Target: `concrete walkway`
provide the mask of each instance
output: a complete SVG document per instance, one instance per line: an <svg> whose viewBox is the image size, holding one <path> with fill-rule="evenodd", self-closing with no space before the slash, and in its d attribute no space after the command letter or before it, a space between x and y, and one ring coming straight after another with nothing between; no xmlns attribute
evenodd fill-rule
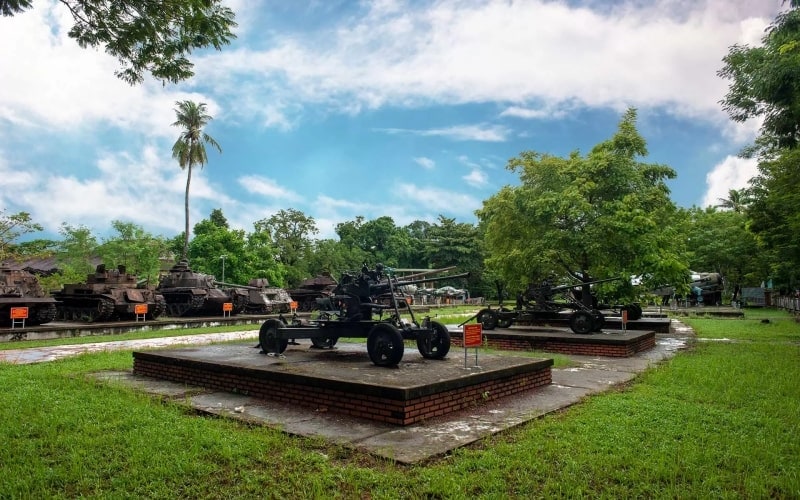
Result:
<svg viewBox="0 0 800 500"><path fill-rule="evenodd" d="M229 393L218 392L150 378L134 376L131 372L105 372L94 374L95 378L111 384L121 384L156 395L184 402L202 412L269 426L294 435L321 437L401 463L412 464L445 454L454 449L579 402L584 398L630 380L652 365L668 359L687 346L694 336L694 331L674 320L669 334L657 334L656 347L628 358L569 356L573 366L553 370L551 385L454 413L437 419L406 427L400 427L350 418ZM93 352L118 349L137 350L182 345L196 345L239 340L257 342L257 331L173 337L167 338L0 351L0 362L19 363L35 363ZM364 349L363 344L337 345L339 349ZM457 348L449 356L463 356L463 351Z"/></svg>

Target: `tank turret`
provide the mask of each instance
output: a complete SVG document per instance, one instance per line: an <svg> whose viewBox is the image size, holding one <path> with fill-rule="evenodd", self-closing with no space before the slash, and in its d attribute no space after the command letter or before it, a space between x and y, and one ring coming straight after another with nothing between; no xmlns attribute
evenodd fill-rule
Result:
<svg viewBox="0 0 800 500"><path fill-rule="evenodd" d="M147 305L146 319L156 319L165 312L166 306L164 298L151 287L146 286L146 280L138 280L137 276L126 272L125 266L120 266L116 269L108 270L104 264L99 264L94 274L88 274L86 283L65 284L61 290L52 294L58 301L57 307L58 319L95 322L113 320L135 319L136 315L136 306Z"/></svg>
<svg viewBox="0 0 800 500"><path fill-rule="evenodd" d="M307 312L317 309L317 299L328 297L332 294L333 290L337 286L337 282L330 275L321 275L307 279L299 283L297 287L286 291L292 299L298 303L298 310Z"/></svg>
<svg viewBox="0 0 800 500"><path fill-rule="evenodd" d="M183 259L177 263L169 270L168 274L162 277L156 290L163 295L166 302L167 314L174 317L208 315L222 315L224 303L233 303L232 314L237 314L243 311L249 300L247 291L237 287L219 288L213 275L204 274L192 271L187 260Z"/></svg>
<svg viewBox="0 0 800 500"><path fill-rule="evenodd" d="M33 326L47 323L54 320L56 316L56 300L52 297L48 297L35 275L27 271L3 266L0 270L0 326L11 326L10 312L12 307L29 307L26 325Z"/></svg>

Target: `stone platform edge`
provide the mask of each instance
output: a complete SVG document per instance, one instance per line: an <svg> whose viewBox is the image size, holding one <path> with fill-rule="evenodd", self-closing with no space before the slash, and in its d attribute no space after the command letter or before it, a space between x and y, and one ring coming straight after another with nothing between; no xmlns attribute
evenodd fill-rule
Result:
<svg viewBox="0 0 800 500"><path fill-rule="evenodd" d="M573 335L538 333L528 333L483 331L483 347L508 351L540 351L572 355L606 356L611 357L631 357L640 352L654 348L656 344L655 331L637 333L623 337L614 337L610 334ZM451 340L453 346L463 346L462 339L455 335Z"/></svg>
<svg viewBox="0 0 800 500"><path fill-rule="evenodd" d="M198 386L209 389L240 394L256 398L298 405L314 411L335 413L403 426L410 425L490 401L551 384L553 359L544 359L522 366L508 368L486 373L477 373L467 378L446 381L416 388L386 388L293 374L280 373L164 356L150 352L134 352L133 374Z"/></svg>

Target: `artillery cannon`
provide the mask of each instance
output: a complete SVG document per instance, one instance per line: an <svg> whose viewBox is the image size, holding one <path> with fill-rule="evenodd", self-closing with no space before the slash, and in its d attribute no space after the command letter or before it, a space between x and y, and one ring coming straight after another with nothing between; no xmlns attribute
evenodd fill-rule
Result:
<svg viewBox="0 0 800 500"><path fill-rule="evenodd" d="M450 334L445 326L426 317L418 322L408 303L397 291L402 286L469 276L469 273L433 278L403 281L383 274L383 266L378 263L373 271L364 265L359 273L344 273L330 296L318 299L319 318L304 323L294 316L290 325L278 319L269 319L260 327L259 340L263 353L271 355L279 355L284 352L290 339L310 339L315 348L332 348L340 337L366 338L369 357L374 364L380 366L394 366L400 362L404 353L404 340L416 340L417 347L422 356L429 359L443 359L450 350ZM401 318L401 309L408 313L410 319Z"/></svg>
<svg viewBox="0 0 800 500"><path fill-rule="evenodd" d="M501 301L498 309L486 308L478 312L475 317L486 330L492 330L497 327L508 328L516 321L538 321L556 319L562 316L564 311L571 311L568 315L570 327L574 333L587 334L593 331L600 331L605 321L605 317L601 311L590 305L585 304L575 290L579 288L596 284L618 280L619 277L599 280L587 281L574 284L553 286L550 280L546 280L539 284L530 284L524 293L517 294L515 309L511 310L503 307L502 302L503 291L500 282L496 283Z"/></svg>

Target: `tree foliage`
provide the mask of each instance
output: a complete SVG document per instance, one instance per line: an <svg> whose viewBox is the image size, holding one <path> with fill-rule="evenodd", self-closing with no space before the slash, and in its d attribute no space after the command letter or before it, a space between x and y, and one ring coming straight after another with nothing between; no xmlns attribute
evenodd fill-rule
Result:
<svg viewBox="0 0 800 500"><path fill-rule="evenodd" d="M175 0L163 1L141 0L60 0L72 16L74 23L68 34L83 48L103 47L106 52L118 60L120 68L115 72L116 76L130 84L142 83L146 72L161 81L175 83L193 77L193 65L188 58L193 50L212 47L218 50L235 38L232 29L236 27L233 11L220 0ZM13 16L31 8L33 3L29 0L0 0L0 15Z"/></svg>
<svg viewBox="0 0 800 500"><path fill-rule="evenodd" d="M281 210L267 219L262 219L254 223L256 232L265 232L276 249L276 258L285 268L287 281L293 285L308 277L311 270L307 266L308 258L313 245L312 236L319 233L314 219L295 209Z"/></svg>
<svg viewBox="0 0 800 500"><path fill-rule="evenodd" d="M636 129L636 110L629 109L620 122L616 134L610 139L597 145L585 157L575 152L564 158L527 150L509 161L507 168L520 174L521 185L507 186L485 201L478 213L485 236L488 267L512 287L522 289L531 281L537 281L553 275L582 280L643 275L654 281L670 280L685 273L686 267L680 255L681 250L669 223L675 211L665 181L676 176L672 169L662 165L642 163L639 158L647 155L646 144Z"/></svg>
<svg viewBox="0 0 800 500"><path fill-rule="evenodd" d="M42 226L34 222L28 212L20 212L13 214L6 214L6 210L0 210L0 261L12 258L19 252L15 249L14 244L20 237L26 234L43 230Z"/></svg>
<svg viewBox="0 0 800 500"><path fill-rule="evenodd" d="M152 235L146 231L140 226L130 222L115 220L111 223L117 234L106 239L97 247L97 253L105 264L109 267L125 266L128 273L135 274L141 279L147 279L153 284L157 283L161 264L161 258L167 255L167 243L163 238Z"/></svg>
<svg viewBox="0 0 800 500"><path fill-rule="evenodd" d="M728 92L721 103L733 120L740 122L757 117L763 117L762 134L762 143L780 148L784 147L795 148L800 140L800 7L800 2L792 1L790 9L778 15L763 37L761 46L734 45L723 59L725 66L717 73L723 78L731 80Z"/></svg>

